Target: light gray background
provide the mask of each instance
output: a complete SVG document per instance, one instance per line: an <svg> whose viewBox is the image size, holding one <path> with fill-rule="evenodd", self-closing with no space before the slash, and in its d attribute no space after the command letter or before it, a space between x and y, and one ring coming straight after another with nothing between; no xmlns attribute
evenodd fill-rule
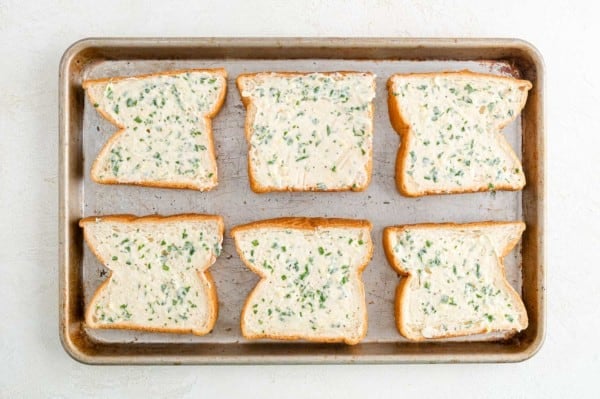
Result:
<svg viewBox="0 0 600 399"><path fill-rule="evenodd" d="M280 1L155 2L151 7L146 1L63 1L47 2L0 0L0 227L0 398L27 397L191 397L367 397L402 396L523 397L598 397L600 389L596 381L600 371L600 351L597 341L600 328L600 273L596 252L600 246L599 123L600 78L597 72L598 9L594 2L463 1L394 2L390 1ZM57 238L57 79L59 58L69 44L86 36L272 36L519 37L533 42L545 57L547 74L548 244L548 332L544 346L534 358L521 364L491 365L166 367L91 367L76 363L65 354L58 341Z"/></svg>

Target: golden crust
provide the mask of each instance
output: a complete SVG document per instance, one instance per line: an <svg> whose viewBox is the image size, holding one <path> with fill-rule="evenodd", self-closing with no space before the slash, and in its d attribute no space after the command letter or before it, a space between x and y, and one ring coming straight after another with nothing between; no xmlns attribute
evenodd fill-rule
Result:
<svg viewBox="0 0 600 399"><path fill-rule="evenodd" d="M283 187L283 188L261 185L255 177L249 154L250 150L250 138L252 134L252 125L256 112L256 108L250 98L242 95L245 79L253 79L261 75L276 77L287 77L307 75L317 73L325 75L346 74L362 74L374 76L371 72L343 71L333 71L329 72L264 72L240 74L236 79L236 84L243 104L247 112L244 125L246 139L248 146L247 166L250 187L253 192L257 193L280 192L345 192L349 191L362 192L368 188L372 178L373 154L373 145L370 150L368 161L366 166L367 174L367 180L362 186L348 186L323 190L316 187L308 187L303 189L292 187ZM374 110L374 105L372 100L369 105L369 117L373 122ZM374 81L373 85L375 90L376 85Z"/></svg>
<svg viewBox="0 0 600 399"><path fill-rule="evenodd" d="M308 230L314 230L318 228L336 227L347 228L365 228L372 229L372 224L366 220L362 220L338 218L322 218L300 217L283 217L279 218L275 218L258 221L236 226L231 231L231 235L243 230L250 230L258 228L271 228L275 227Z"/></svg>
<svg viewBox="0 0 600 399"><path fill-rule="evenodd" d="M399 192L403 195L409 197L416 197L433 194L449 194L483 192L491 191L487 187L446 190L428 190L414 191L408 188L405 179L404 166L408 158L410 145L412 137L410 126L407 120L402 114L399 104L393 93L393 84L394 78L406 76L415 77L429 77L443 75L468 76L476 78L494 78L518 83L524 90L529 91L532 87L531 82L510 77L471 72L466 70L456 72L454 71L423 73L394 74L387 80L388 100L388 111L391 123L394 129L401 137L401 141L395 164L396 185ZM506 184L499 184L494 187L494 190L509 191L518 191L523 189L524 185L514 186ZM501 140L505 141L505 147L509 152L511 158L518 160L517 156L502 135ZM515 115L505 123L499 126L499 130L503 129L507 125L516 119L520 112L513 114ZM520 111L524 108L528 96L524 96L523 100L519 106Z"/></svg>
<svg viewBox="0 0 600 399"><path fill-rule="evenodd" d="M206 328L202 329L186 328L150 327L138 325L121 323L116 323L108 325L95 323L92 316L92 308L91 304L95 303L101 293L112 278L114 273L110 270L107 278L96 290L89 303L85 313L85 324L89 327L99 329L121 329L150 332L186 334L191 333L195 335L205 335L211 332L215 324L218 317L218 300L215 282L209 270L197 273L197 274L208 296L209 317L206 323ZM97 219L116 222L129 223L163 223L187 221L212 221L217 222L219 229L219 234L222 238L224 231L223 217L215 215L193 214L182 214L170 216L166 216L154 215L139 217L129 214L123 214L121 215L94 216L84 218L80 220L79 225L83 230L84 234L84 238L92 252L103 265L108 268L106 260L102 258L94 246L91 245L85 226L90 223L95 223Z"/></svg>
<svg viewBox="0 0 600 399"><path fill-rule="evenodd" d="M262 270L255 267L245 257L236 239L236 233L261 228L286 228L300 230L316 230L322 228L365 228L372 231L372 224L366 220L361 220L334 218L285 217L259 221L237 226L232 229L230 234L234 241L236 250L241 259L248 268L262 278L247 297L241 313L240 324L242 335L248 339L303 340L322 343L335 343L342 342L349 345L354 345L360 342L366 335L368 327L368 317L366 309L366 296L362 277L362 273L368 264L373 254L373 244L369 233L368 248L369 252L366 263L360 265L357 271L361 300L365 305L363 317L363 329L359 337L355 338L339 337L314 337L303 335L295 335L259 334L253 334L247 331L244 321L246 312L250 310L250 303L267 277Z"/></svg>
<svg viewBox="0 0 600 399"><path fill-rule="evenodd" d="M225 100L227 89L227 73L225 69L221 68L213 69L191 69L173 70L132 76L116 77L87 80L82 83L83 90L85 90L91 103L97 103L97 101L87 89L93 85L98 84L102 84L130 79L139 79L157 76L169 76L191 72L203 72L215 74L222 76L225 80L224 86L214 106L208 114L203 118L207 128L208 145L207 147L215 170L217 170L215 145L214 144L212 125L212 120L220 110ZM149 187L183 189L192 189L200 191L208 191L214 188L218 183L218 174L215 173L214 185L206 188L198 188L196 185L185 183L162 181L148 181L122 182L114 178L106 178L100 179L95 172L97 170L99 161L108 152L111 145L117 141L126 128L110 117L110 115L102 109L96 108L96 110L101 116L119 129L109 139L102 148L98 154L92 165L90 174L92 181L101 184L120 184L135 185Z"/></svg>
<svg viewBox="0 0 600 399"><path fill-rule="evenodd" d="M403 306L409 302L406 299L410 290L408 289L413 277L411 273L406 270L393 254L393 249L391 243L391 235L411 228L426 229L437 229L441 228L466 229L487 228L505 225L513 225L518 226L520 231L516 238L505 245L499 259L504 286L513 298L514 302L523 306L520 316L520 321L525 329L528 324L527 313L525 309L520 296L510 284L506 278L504 266L504 258L514 247L520 239L522 233L526 227L525 223L521 222L502 222L489 221L485 222L479 222L459 224L455 223L427 223L393 226L385 227L383 233L383 247L388 262L397 273L404 277L399 284L396 290L395 303L395 308L396 326L401 335L410 340L416 342L428 340L433 340L485 333L502 330L489 330L482 328L481 330L466 334L457 333L455 334L448 334L433 338L426 338L421 335L412 334L406 327L406 323L403 316L409 311Z"/></svg>

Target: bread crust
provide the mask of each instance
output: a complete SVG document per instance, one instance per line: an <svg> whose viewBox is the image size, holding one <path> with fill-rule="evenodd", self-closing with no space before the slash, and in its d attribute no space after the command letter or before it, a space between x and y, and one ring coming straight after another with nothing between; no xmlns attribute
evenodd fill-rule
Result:
<svg viewBox="0 0 600 399"><path fill-rule="evenodd" d="M485 228L495 227L505 225L513 225L519 228L520 232L514 239L506 244L498 258L505 287L516 303L521 305L523 310L519 312L521 324L526 328L528 324L527 314L520 296L510 284L506 278L504 264L504 258L515 246L521 238L522 233L526 227L525 223L521 222L506 222L487 221L483 222L478 222L458 224L459 223L427 223L402 225L385 227L383 233L383 246L386 257L391 267L399 274L403 277L396 290L395 303L395 310L396 326L400 334L409 340L417 342L429 340L433 340L485 333L496 331L505 331L507 330L493 329L491 330L483 328L477 331L464 334L459 333L453 334L452 333L432 338L426 338L421 335L412 334L406 325L406 321L404 315L409 312L403 306L408 304L407 298L410 291L409 287L413 277L411 273L404 268L394 255L391 240L391 235L409 229L437 229L442 228L446 229L450 228L459 230Z"/></svg>
<svg viewBox="0 0 600 399"><path fill-rule="evenodd" d="M513 82L518 82L525 90L529 91L532 87L531 82L524 80L503 76L472 72L468 70L452 71L425 73L400 73L391 75L387 81L388 99L388 111L391 123L394 129L401 137L401 141L397 155L395 166L396 186L398 191L403 195L409 197L417 197L434 194L450 194L484 192L491 191L486 187L443 190L430 189L417 191L414 191L409 188L405 180L405 165L408 158L410 145L413 135L408 120L402 114L399 104L393 92L393 82L395 77L423 77L446 76L452 75L457 76L466 76L476 78L491 78L500 79ZM516 119L526 104L527 96L525 96L519 106L519 111L503 124L499 125L498 129L502 130L510 123ZM494 185L494 191L500 190L505 191L517 191L522 190L525 184L517 186L513 186L506 184ZM514 160L518 161L518 157L503 135L499 136L502 146L506 148L510 157Z"/></svg>
<svg viewBox="0 0 600 399"><path fill-rule="evenodd" d="M252 191L256 193L281 192L345 192L349 191L362 192L368 188L372 178L373 154L373 146L370 147L368 161L366 166L367 174L367 179L363 186L351 186L335 188L330 188L323 190L316 187L308 187L303 189L292 187L281 187L265 186L260 184L255 177L249 154L251 147L250 140L253 131L252 126L256 112L256 108L250 98L242 95L244 79L253 79L261 75L266 75L274 77L283 77L304 76L313 74L332 75L339 74L343 75L352 74L364 74L374 76L371 72L347 71L329 71L327 72L264 72L240 74L236 79L236 84L243 104L246 109L246 116L244 126L248 149L247 164L249 183ZM373 121L374 113L374 105L372 100L369 104L369 117L373 123L372 134L374 133L374 125ZM373 82L374 90L377 83Z"/></svg>
<svg viewBox="0 0 600 399"><path fill-rule="evenodd" d="M248 339L300 340L322 343L337 343L342 342L349 345L358 344L366 335L368 328L368 318L366 306L366 297L362 273L372 258L373 252L373 244L370 235L372 224L366 220L333 218L283 217L253 222L235 227L231 230L230 234L233 239L236 250L241 260L250 270L259 275L261 279L246 298L241 314L240 325L243 336ZM359 266L357 270L361 300L365 305L363 315L363 329L357 338L341 337L316 337L304 335L299 335L253 334L247 331L244 321L246 312L250 310L250 303L268 276L262 270L255 267L246 259L236 239L236 233L260 228L285 228L299 230L316 230L322 228L367 228L369 233L367 261Z"/></svg>
<svg viewBox="0 0 600 399"><path fill-rule="evenodd" d="M218 172L216 160L216 154L213 135L212 120L219 112L225 100L227 91L227 71L223 68L214 68L212 69L193 69L171 70L160 72L131 76L124 76L87 80L82 83L82 87L86 92L91 103L98 103L87 88L93 85L122 81L129 79L140 79L161 76L169 76L194 72L204 72L219 75L225 79L225 85L213 107L207 115L203 118L207 128L208 145L207 149L209 152L215 172L215 180L214 185L206 188L201 188L196 185L185 183L162 181L156 181L144 180L132 182L122 182L114 178L106 178L100 179L95 171L97 170L100 158L101 160L109 150L110 146L125 132L126 127L120 124L116 121L106 112L98 107L96 111L105 119L119 129L108 139L98 154L92 165L90 174L92 181L101 184L121 184L161 188L186 189L191 189L201 191L209 191L218 185Z"/></svg>
<svg viewBox="0 0 600 399"><path fill-rule="evenodd" d="M89 303L85 311L85 326L97 329L120 329L150 332L184 334L205 335L211 332L218 318L218 299L215 282L208 268L206 270L197 272L197 276L205 289L207 294L208 300L209 317L206 323L206 327L202 329L186 328L150 327L126 323L98 324L93 321L91 304L95 303L101 293L113 277L113 271L109 269L108 277L96 290ZM95 223L97 219L116 222L127 223L165 223L183 221L212 221L217 222L219 229L219 235L223 238L224 228L223 218L217 215L195 214L181 214L169 216L153 215L139 217L135 215L127 214L120 214L101 216L93 216L84 218L79 221L79 226L83 228L84 238L89 247L92 252L104 267L108 268L106 260L102 258L96 248L92 246L85 228L86 224L91 223Z"/></svg>

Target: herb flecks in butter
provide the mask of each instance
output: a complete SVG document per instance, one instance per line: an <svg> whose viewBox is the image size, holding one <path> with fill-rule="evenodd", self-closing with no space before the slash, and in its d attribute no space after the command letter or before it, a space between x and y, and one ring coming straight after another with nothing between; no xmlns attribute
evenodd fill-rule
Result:
<svg viewBox="0 0 600 399"><path fill-rule="evenodd" d="M218 100L225 89L226 80L209 72L191 71L170 75L160 75L119 80L107 83L90 85L87 89L95 102L94 106L125 128L119 136L110 142L94 166L93 174L100 180L116 180L122 182L177 182L201 189L209 189L216 185L216 165L213 154L209 135L203 133L211 130L206 116L213 112Z"/></svg>
<svg viewBox="0 0 600 399"><path fill-rule="evenodd" d="M212 221L187 221L183 223L130 223L111 221L99 221L85 225L87 238L101 259L110 259L107 265L112 271L112 275L108 283L103 286L90 304L94 321L100 324L122 324L158 328L200 328L207 320L209 295L198 273L211 265L220 252L221 238L217 223ZM208 251L197 250L206 246Z"/></svg>
<svg viewBox="0 0 600 399"><path fill-rule="evenodd" d="M461 191L465 188L494 191L495 187L524 185L524 178L520 163L501 135L500 129L519 113L527 94L527 86L521 81L490 76L485 78L456 74L440 75L398 75L392 78L391 90L398 103L402 117L409 125L412 133L404 163L405 184L410 191L436 191L443 187L445 191Z"/></svg>
<svg viewBox="0 0 600 399"><path fill-rule="evenodd" d="M258 228L235 233L236 243L247 262L264 271L263 280L249 299L248 308L252 312L245 312L244 321L247 330L255 334L326 336L343 336L349 331L357 335L365 328L364 321L365 304L360 289L361 284L357 269L368 261L370 236L367 228L323 228L314 231L288 228Z"/></svg>
<svg viewBox="0 0 600 399"><path fill-rule="evenodd" d="M247 116L253 118L250 125L249 152L251 175L263 187L278 190L290 189L305 190L357 189L362 188L368 183L371 162L373 125L372 118L372 101L375 95L374 85L374 75L364 73L330 74L317 73L286 76L265 73L243 78L242 96L249 98L256 108L256 112Z"/></svg>
<svg viewBox="0 0 600 399"><path fill-rule="evenodd" d="M401 267L413 277L404 297L406 313L402 316L408 328L419 329L422 335L429 338L449 335L471 329L476 332L490 330L490 323L494 323L495 329L513 329L519 327L515 300L505 283L499 258L498 247L501 243L510 242L515 232L515 226L507 225L487 229L467 228L431 228L407 227L391 234L390 244L394 255Z"/></svg>

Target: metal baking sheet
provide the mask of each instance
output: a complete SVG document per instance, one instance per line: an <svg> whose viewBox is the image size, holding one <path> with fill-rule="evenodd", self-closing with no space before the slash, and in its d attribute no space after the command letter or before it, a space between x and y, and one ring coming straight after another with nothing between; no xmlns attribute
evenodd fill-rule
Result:
<svg viewBox="0 0 600 399"><path fill-rule="evenodd" d="M64 55L61 71L61 159L63 171L61 186L61 334L66 350L77 359L89 363L299 363L490 361L514 361L526 359L538 349L543 337L543 277L541 261L543 209L538 209L543 200L543 156L543 149L531 138L542 139L541 108L530 104L541 105L541 62L534 67L524 61L539 60L534 50L520 41L500 41L504 48L519 47L523 50L521 64L516 56L492 57L487 53L497 51L497 41L462 41L422 40L420 56L402 56L420 42L386 39L311 40L301 39L163 39L93 39L78 43ZM239 320L243 302L259 278L244 267L227 232L235 225L279 216L319 216L369 219L373 223L374 257L363 274L368 306L369 327L367 336L358 346L312 344L303 342L247 341L240 335ZM377 94L375 99L373 179L367 191L359 193L252 193L248 183L244 126L245 111L234 83L240 73L267 71L334 71L338 70L373 71L377 76ZM503 130L511 146L522 156L529 185L522 191L403 198L395 189L394 164L400 139L388 121L386 82L392 73L461 70L525 77L535 84L523 115ZM107 272L83 242L76 224L80 217L121 213L170 215L191 212L223 215L227 229L222 254L211 269L219 295L219 318L212 333L202 336L87 329L83 323L83 310L98 286L106 277ZM467 222L485 220L524 220L529 225L521 244L504 259L508 280L523 295L530 316L530 328L514 337L493 334L416 344L407 341L396 331L393 308L395 289L400 279L387 263L381 245L382 229L389 225L424 222ZM99 115L83 94L80 82L85 79L133 75L175 69L224 67L228 73L228 93L223 107L212 123L218 160L219 186L210 192L96 184L90 180L89 169L99 150L116 129ZM455 56L436 56L435 48L447 50L456 47ZM144 49L155 48L154 56L144 56Z"/></svg>

